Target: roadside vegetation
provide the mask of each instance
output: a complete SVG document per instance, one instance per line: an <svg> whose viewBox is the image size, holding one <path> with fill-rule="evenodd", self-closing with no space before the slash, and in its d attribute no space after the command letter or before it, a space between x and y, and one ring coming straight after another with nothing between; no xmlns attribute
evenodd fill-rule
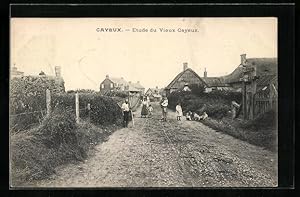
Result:
<svg viewBox="0 0 300 197"><path fill-rule="evenodd" d="M89 150L97 144L106 140L109 135L120 127L122 123L122 112L115 100L107 96L103 96L96 92L83 90L79 91L79 100L80 122L76 124L75 115L75 92L70 91L66 93L63 88L58 87L53 81L41 78L33 79L24 78L20 79L12 80L10 93L11 97L10 102L10 164L11 186L17 186L28 185L31 181L43 179L54 173L56 167L68 163L81 161L87 158ZM51 113L46 115L46 89L51 89Z"/></svg>
<svg viewBox="0 0 300 197"><path fill-rule="evenodd" d="M180 102L182 106L184 114L189 111L195 112L200 115L204 112L208 113L208 118L200 122L218 131L220 131L252 144L260 146L272 151L277 151L277 123L276 112L272 110L261 115L252 120L245 121L240 118L236 118L232 120L230 111L231 109L231 102L234 101L241 104L242 93L225 91L213 91L209 93L205 93L203 87L194 85L196 86L191 86L191 91L179 91L173 92L168 96L169 104L169 108L173 110L175 109L176 104Z"/></svg>

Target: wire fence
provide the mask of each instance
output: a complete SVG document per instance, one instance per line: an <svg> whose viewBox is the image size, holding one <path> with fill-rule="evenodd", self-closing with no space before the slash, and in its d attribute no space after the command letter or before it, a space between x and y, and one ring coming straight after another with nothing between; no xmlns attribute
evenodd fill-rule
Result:
<svg viewBox="0 0 300 197"><path fill-rule="evenodd" d="M66 105L61 105L60 101L57 102L55 94L50 95L50 91L46 91L46 97L44 102L46 103L46 109L38 110L34 110L30 111L29 109L23 109L24 111L20 113L9 113L10 124L10 128L13 128L17 130L26 130L32 127L32 125L36 125L40 124L43 120L57 108L61 108L70 113L74 113L76 120L77 124L82 120L90 121L92 116L95 116L95 114L93 115L93 108L90 103L86 101L86 99L80 97L78 93L75 95L75 99L71 102L67 101ZM139 105L140 101L138 96L130 96L130 103L132 107L132 111L136 110ZM116 103L121 107L123 101ZM37 108L39 106L33 106Z"/></svg>
<svg viewBox="0 0 300 197"><path fill-rule="evenodd" d="M12 117L16 117L21 115L25 115L38 113L42 113L43 115L43 112L46 113L46 110L42 110L38 111L24 112L15 114L11 114L8 116Z"/></svg>

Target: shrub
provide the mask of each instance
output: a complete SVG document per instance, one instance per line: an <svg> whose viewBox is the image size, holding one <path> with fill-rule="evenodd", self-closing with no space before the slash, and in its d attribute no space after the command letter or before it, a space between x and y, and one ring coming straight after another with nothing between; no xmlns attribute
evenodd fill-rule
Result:
<svg viewBox="0 0 300 197"><path fill-rule="evenodd" d="M190 84L189 87L191 90L191 92L195 95L201 96L203 94L205 89L204 86L197 84Z"/></svg>
<svg viewBox="0 0 300 197"><path fill-rule="evenodd" d="M96 93L96 91L91 89L79 89L77 90L68 90L67 93L77 93L75 92L82 93Z"/></svg>
<svg viewBox="0 0 300 197"><path fill-rule="evenodd" d="M30 128L34 125L38 124L43 117L45 113L46 107L46 88L53 92L64 92L64 85L63 81L54 78L42 77L36 77L26 76L28 77L17 78L11 79L10 86L10 128L13 128L14 131L19 130L25 130ZM21 114L23 115L16 115Z"/></svg>
<svg viewBox="0 0 300 197"><path fill-rule="evenodd" d="M128 92L122 91L108 91L104 93L105 96L112 97L119 97L124 98L128 97Z"/></svg>
<svg viewBox="0 0 300 197"><path fill-rule="evenodd" d="M205 111L211 117L215 118L220 119L226 116L231 107L231 103L233 100L239 103L241 102L241 93L222 91L215 91L208 93L203 93L197 92L200 94L196 95L194 91L188 92L180 91L176 91L171 93L168 97L169 103L169 108L174 109L177 103L180 102L182 106L184 113L188 111L192 111L201 114Z"/></svg>
<svg viewBox="0 0 300 197"><path fill-rule="evenodd" d="M254 119L248 121L242 125L241 126L242 128L247 129L255 130L270 129L276 129L277 121L277 112L273 109L270 110L260 115Z"/></svg>
<svg viewBox="0 0 300 197"><path fill-rule="evenodd" d="M226 118L221 120L217 120L209 118L205 119L202 123L216 130L221 131L232 136L258 146L260 146L272 151L277 151L277 120L276 115L277 113L273 110L271 110L259 116L253 120L244 121L236 120L238 119L233 120Z"/></svg>
<svg viewBox="0 0 300 197"><path fill-rule="evenodd" d="M91 108L90 113L90 119L91 123L98 125L103 125L116 124L120 125L122 122L122 111L118 104L111 98L106 96L102 96L99 94L95 94L81 93L79 95L79 99L80 117L83 119L88 119L89 115L87 108L88 102ZM52 104L53 107L57 106L58 107L67 109L75 114L75 94L56 94L58 95L53 95Z"/></svg>
<svg viewBox="0 0 300 197"><path fill-rule="evenodd" d="M39 127L32 129L27 132L21 132L12 134L10 144L11 142L11 176L13 185L19 185L34 180L42 179L50 175L55 172L55 168L58 166L71 161L80 161L86 158L88 150L100 141L105 140L109 134L108 130L101 129L94 126L92 124L86 123L75 124L75 119L73 114L64 109L55 108L51 114L51 115L45 118Z"/></svg>

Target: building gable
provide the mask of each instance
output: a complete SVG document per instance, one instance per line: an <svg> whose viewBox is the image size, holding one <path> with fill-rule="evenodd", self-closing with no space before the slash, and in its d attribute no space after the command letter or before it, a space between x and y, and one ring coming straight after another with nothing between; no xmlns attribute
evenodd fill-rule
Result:
<svg viewBox="0 0 300 197"><path fill-rule="evenodd" d="M198 74L191 69L189 68L187 68L187 69L177 75L173 80L166 88L167 89L178 89L184 87L185 84L200 84L204 86L206 86L206 83L202 80Z"/></svg>

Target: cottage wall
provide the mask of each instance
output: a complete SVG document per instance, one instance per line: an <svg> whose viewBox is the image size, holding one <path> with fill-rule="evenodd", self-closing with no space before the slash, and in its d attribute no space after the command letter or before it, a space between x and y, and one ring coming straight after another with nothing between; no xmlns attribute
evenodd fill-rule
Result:
<svg viewBox="0 0 300 197"><path fill-rule="evenodd" d="M100 85L100 91L101 93L113 90L115 88L115 84L110 80L109 79L105 79Z"/></svg>

